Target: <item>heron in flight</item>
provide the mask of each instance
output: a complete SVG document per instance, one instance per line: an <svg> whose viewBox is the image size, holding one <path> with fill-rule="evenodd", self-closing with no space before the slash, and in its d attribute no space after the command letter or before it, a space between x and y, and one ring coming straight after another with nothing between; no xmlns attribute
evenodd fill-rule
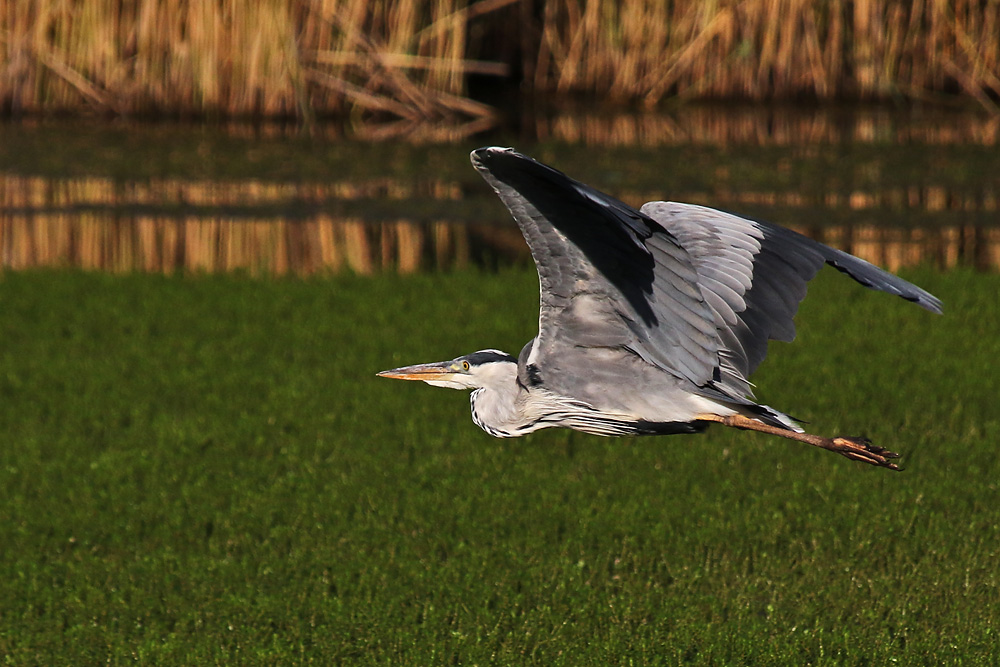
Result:
<svg viewBox="0 0 1000 667"><path fill-rule="evenodd" d="M471 162L508 208L528 244L537 269L540 286L539 332L516 356L489 348L447 361L396 368L377 375L456 389L471 389L472 421L494 437L514 437L555 426L603 436L697 433L713 423L785 437L839 453L851 459L896 470L897 454L859 437L823 437L806 433L789 415L754 401L749 376L766 356L768 339L791 341L795 334L793 319L808 282L827 263L866 287L896 295L939 314L942 302L924 290L865 261L781 227L697 205L656 201L635 209L513 149L490 147L472 151Z"/></svg>

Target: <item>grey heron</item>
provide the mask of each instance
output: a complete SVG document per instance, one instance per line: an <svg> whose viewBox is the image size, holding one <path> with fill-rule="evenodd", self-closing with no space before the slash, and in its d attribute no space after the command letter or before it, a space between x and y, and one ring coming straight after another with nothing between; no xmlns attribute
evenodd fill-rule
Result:
<svg viewBox="0 0 1000 667"><path fill-rule="evenodd" d="M754 401L749 376L764 359L769 339L791 341L795 335L793 319L811 278L827 263L866 287L896 295L940 314L941 302L926 291L863 260L779 226L696 205L656 201L636 209L510 148L486 147L471 152L472 163L510 211L528 245L536 265L540 287L539 332L515 357L497 350L483 350L449 360L385 370L377 375L457 389L471 389L472 420L493 437L515 437L548 427L564 427L602 436L695 433L714 423L786 437L838 453L854 460L898 470L897 454L859 437L823 437L806 433L789 415Z"/></svg>

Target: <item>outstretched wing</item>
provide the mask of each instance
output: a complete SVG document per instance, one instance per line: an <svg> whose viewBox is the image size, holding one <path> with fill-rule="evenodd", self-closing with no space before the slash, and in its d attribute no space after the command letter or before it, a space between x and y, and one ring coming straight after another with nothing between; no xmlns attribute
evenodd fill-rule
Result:
<svg viewBox="0 0 1000 667"><path fill-rule="evenodd" d="M926 292L859 259L782 228L702 207L653 201L639 211L511 149L485 148L472 152L472 162L510 210L530 248L540 279L539 333L521 366L531 380L539 367L556 373L567 349L577 348L627 348L649 363L702 387L712 386L736 397L749 394L748 375L764 357L768 338L791 340L794 336L793 318L811 277L827 262L869 287L896 294L940 313L940 302Z"/></svg>
<svg viewBox="0 0 1000 667"><path fill-rule="evenodd" d="M703 294L713 312L722 344L721 367L725 382L734 388L745 386L744 394L750 394L746 379L766 356L768 339L791 341L795 336L794 317L807 289L807 284L826 262L867 287L900 296L936 313L941 313L941 302L926 291L859 258L815 241L788 229L705 207L672 202L649 202L640 210L663 226L688 250L699 276Z"/></svg>
<svg viewBox="0 0 1000 667"><path fill-rule="evenodd" d="M565 350L577 347L629 348L648 362L700 386L712 380L718 363L719 339L712 312L701 294L698 274L691 257L672 234L646 215L549 167L509 149L485 148L472 152L472 162L510 210L529 245L540 279L539 331L526 364L552 372L560 370L552 364Z"/></svg>

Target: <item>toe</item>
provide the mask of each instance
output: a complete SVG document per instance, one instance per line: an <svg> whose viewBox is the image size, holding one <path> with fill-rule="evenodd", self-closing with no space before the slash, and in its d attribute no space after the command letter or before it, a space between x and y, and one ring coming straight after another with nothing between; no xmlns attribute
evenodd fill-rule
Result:
<svg viewBox="0 0 1000 667"><path fill-rule="evenodd" d="M900 470L899 466L890 460L899 458L899 454L873 444L867 438L859 437L837 437L832 440L838 452L851 459L894 470Z"/></svg>

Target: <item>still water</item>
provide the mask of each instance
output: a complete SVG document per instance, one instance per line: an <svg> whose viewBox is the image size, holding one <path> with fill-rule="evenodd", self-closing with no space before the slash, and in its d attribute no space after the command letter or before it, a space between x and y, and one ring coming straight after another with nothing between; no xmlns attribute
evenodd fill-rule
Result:
<svg viewBox="0 0 1000 667"><path fill-rule="evenodd" d="M491 267L530 262L526 246L502 206L468 163L468 151L484 144L511 145L629 203L666 199L703 204L778 222L894 270L906 265L972 266L985 270L1000 269L1000 120L973 112L869 109L864 110L689 107L670 113L549 112L521 120L518 130L455 143L427 141L361 142L338 126L305 135L295 128L89 122L8 123L0 125L0 267L70 266L109 271L310 273L444 270L472 265Z"/></svg>

